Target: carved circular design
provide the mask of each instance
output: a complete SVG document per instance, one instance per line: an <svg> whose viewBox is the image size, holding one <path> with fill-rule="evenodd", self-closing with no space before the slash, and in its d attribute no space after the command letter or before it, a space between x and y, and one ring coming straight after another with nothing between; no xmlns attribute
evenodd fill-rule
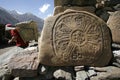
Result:
<svg viewBox="0 0 120 80"><path fill-rule="evenodd" d="M77 13L73 13L65 14L59 17L56 22L53 28L53 45L54 51L56 56L61 57L60 59L67 62L70 61L80 61L82 63L87 62L88 64L93 63L101 54L102 56L103 39L102 31L101 26L101 25L96 17L90 15L85 13L79 12Z"/></svg>
<svg viewBox="0 0 120 80"><path fill-rule="evenodd" d="M80 30L76 30L72 32L71 36L71 40L74 44L83 45L85 44L86 40L86 38L84 32Z"/></svg>

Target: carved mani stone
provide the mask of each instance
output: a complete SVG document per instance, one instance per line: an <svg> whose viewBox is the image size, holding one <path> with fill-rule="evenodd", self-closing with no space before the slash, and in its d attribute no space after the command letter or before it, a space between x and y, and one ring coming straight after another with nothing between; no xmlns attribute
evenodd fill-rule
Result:
<svg viewBox="0 0 120 80"><path fill-rule="evenodd" d="M106 24L101 19L90 13L81 11L67 10L65 12L55 16L49 18L45 20L45 22L42 34L41 33L41 38L39 38L39 57L40 63L47 65L54 66L73 66L77 65L96 66L104 66L108 64L112 56L111 53L111 40L109 30Z"/></svg>
<svg viewBox="0 0 120 80"><path fill-rule="evenodd" d="M118 43L120 43L120 11L117 11L113 13L109 18L107 22L107 23L110 28L111 29L113 42Z"/></svg>

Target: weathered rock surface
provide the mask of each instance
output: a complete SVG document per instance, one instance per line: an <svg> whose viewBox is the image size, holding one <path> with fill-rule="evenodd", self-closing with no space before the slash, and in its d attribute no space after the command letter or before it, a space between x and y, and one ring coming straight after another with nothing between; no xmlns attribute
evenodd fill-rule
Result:
<svg viewBox="0 0 120 80"><path fill-rule="evenodd" d="M88 78L87 74L85 70L81 71L76 72L76 80L87 80L89 77Z"/></svg>
<svg viewBox="0 0 120 80"><path fill-rule="evenodd" d="M37 72L39 71L37 71L39 64L38 57L38 53L34 52L36 51L31 51L27 50L27 51L20 52L20 53L11 58L11 59L8 64L8 69L11 70L11 74L15 76L24 77L30 77L37 76Z"/></svg>
<svg viewBox="0 0 120 80"><path fill-rule="evenodd" d="M108 28L106 24L99 18L92 14L87 12L83 12L77 11L68 10L63 13L60 14L52 17L49 17L45 22L45 23L41 37L39 40L39 58L41 63L46 65L57 66L68 66L73 65L71 66L78 65L99 66L104 66L108 64L112 56L111 51L111 42L110 33Z"/></svg>
<svg viewBox="0 0 120 80"><path fill-rule="evenodd" d="M9 78L10 80L11 73L9 69L8 71L8 65L6 64L4 65L0 65L0 80L4 80L3 79L6 75L7 80Z"/></svg>
<svg viewBox="0 0 120 80"><path fill-rule="evenodd" d="M63 68L57 67L49 67L48 71L44 75L40 75L33 77L20 77L16 79L19 80L120 80L120 75L119 77L120 73L120 68L112 66L108 66L104 67L90 67L87 69L83 69L79 71L72 71L73 68L71 67L68 68L64 67Z"/></svg>
<svg viewBox="0 0 120 80"><path fill-rule="evenodd" d="M11 73L9 69L8 68L8 64L10 60L14 55L20 53L18 52L23 50L23 49L19 47L14 46L14 47L11 48L11 49L0 55L0 76L1 80L3 77L5 80L5 75L7 79L11 77Z"/></svg>
<svg viewBox="0 0 120 80"><path fill-rule="evenodd" d="M65 10L70 9L81 11L85 11L90 12L94 14L95 12L95 7L91 6L80 7L76 6L69 6L71 7L67 6L63 6L65 7L60 6L56 6L54 9L54 15L58 14L65 11Z"/></svg>
<svg viewBox="0 0 120 80"><path fill-rule="evenodd" d="M80 66L76 66L75 69L77 68L76 75L76 80L119 80L120 78L119 74L120 76L120 68L113 66L99 67L92 67L82 68L82 70ZM79 67L79 71L78 69Z"/></svg>
<svg viewBox="0 0 120 80"><path fill-rule="evenodd" d="M97 72L97 76L92 77L91 80L119 80L120 78L120 68L118 68L113 66L109 66L107 67L103 67L98 69L105 70L105 72Z"/></svg>
<svg viewBox="0 0 120 80"><path fill-rule="evenodd" d="M120 36L119 38L120 34L120 29L119 31L120 27L120 11L117 11L113 13L109 18L107 22L108 26L109 26L112 34L112 38L113 42L118 43L120 43Z"/></svg>
<svg viewBox="0 0 120 80"><path fill-rule="evenodd" d="M72 80L74 80L74 76L75 78L74 73L74 72L70 70L68 71L67 71L60 69L56 69L58 70L54 71L53 76L57 79Z"/></svg>

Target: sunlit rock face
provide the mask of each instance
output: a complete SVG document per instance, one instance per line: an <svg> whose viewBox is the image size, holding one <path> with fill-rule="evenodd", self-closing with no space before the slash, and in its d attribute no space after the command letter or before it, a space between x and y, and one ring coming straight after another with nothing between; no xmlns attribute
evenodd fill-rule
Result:
<svg viewBox="0 0 120 80"><path fill-rule="evenodd" d="M39 41L39 57L40 63L47 65L56 66L73 66L78 65L95 66L104 66L108 64L112 56L111 51L111 40L109 28L107 26L104 22L104 21L92 14L88 12L71 10L68 10L58 15L47 18L45 21L44 27L40 38Z"/></svg>
<svg viewBox="0 0 120 80"><path fill-rule="evenodd" d="M113 42L118 43L120 43L120 11L115 11L117 12L112 13L107 22L107 23L110 28L112 34L112 38Z"/></svg>

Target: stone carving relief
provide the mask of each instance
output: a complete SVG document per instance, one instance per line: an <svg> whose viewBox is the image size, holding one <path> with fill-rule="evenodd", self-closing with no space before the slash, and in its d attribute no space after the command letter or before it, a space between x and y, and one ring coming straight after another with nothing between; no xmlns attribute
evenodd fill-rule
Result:
<svg viewBox="0 0 120 80"><path fill-rule="evenodd" d="M48 65L59 66L63 66L78 65L97 66L103 66L107 64L111 58L111 46L110 48L111 41L108 27L107 26L101 19L90 13L78 11L73 11L69 10L65 12L52 18L54 19L53 24L54 25L46 25L43 31L44 36L42 36L44 41L40 41L44 43L42 46L42 43L40 49L41 54L39 55L43 55L41 59L41 63ZM50 61L46 61L45 56L50 59L48 60ZM48 21L46 22L53 21L48 19ZM46 49L47 44L49 47ZM49 24L51 24L50 22ZM42 40L42 38L40 39ZM46 37L46 41L45 39ZM51 44L48 44L49 43ZM109 58L106 58L107 57Z"/></svg>
<svg viewBox="0 0 120 80"><path fill-rule="evenodd" d="M67 62L72 60L75 61L79 61L84 63L86 59L88 63L90 60L90 63L95 61L96 59L98 54L98 50L102 56L102 45L103 43L101 27L103 27L98 23L100 22L96 22L96 18L93 17L84 13L80 14L76 14L73 13L68 15L63 16L57 20L57 21L53 29L53 43L55 54L56 56L61 57L62 60ZM96 57L94 57L95 55Z"/></svg>

